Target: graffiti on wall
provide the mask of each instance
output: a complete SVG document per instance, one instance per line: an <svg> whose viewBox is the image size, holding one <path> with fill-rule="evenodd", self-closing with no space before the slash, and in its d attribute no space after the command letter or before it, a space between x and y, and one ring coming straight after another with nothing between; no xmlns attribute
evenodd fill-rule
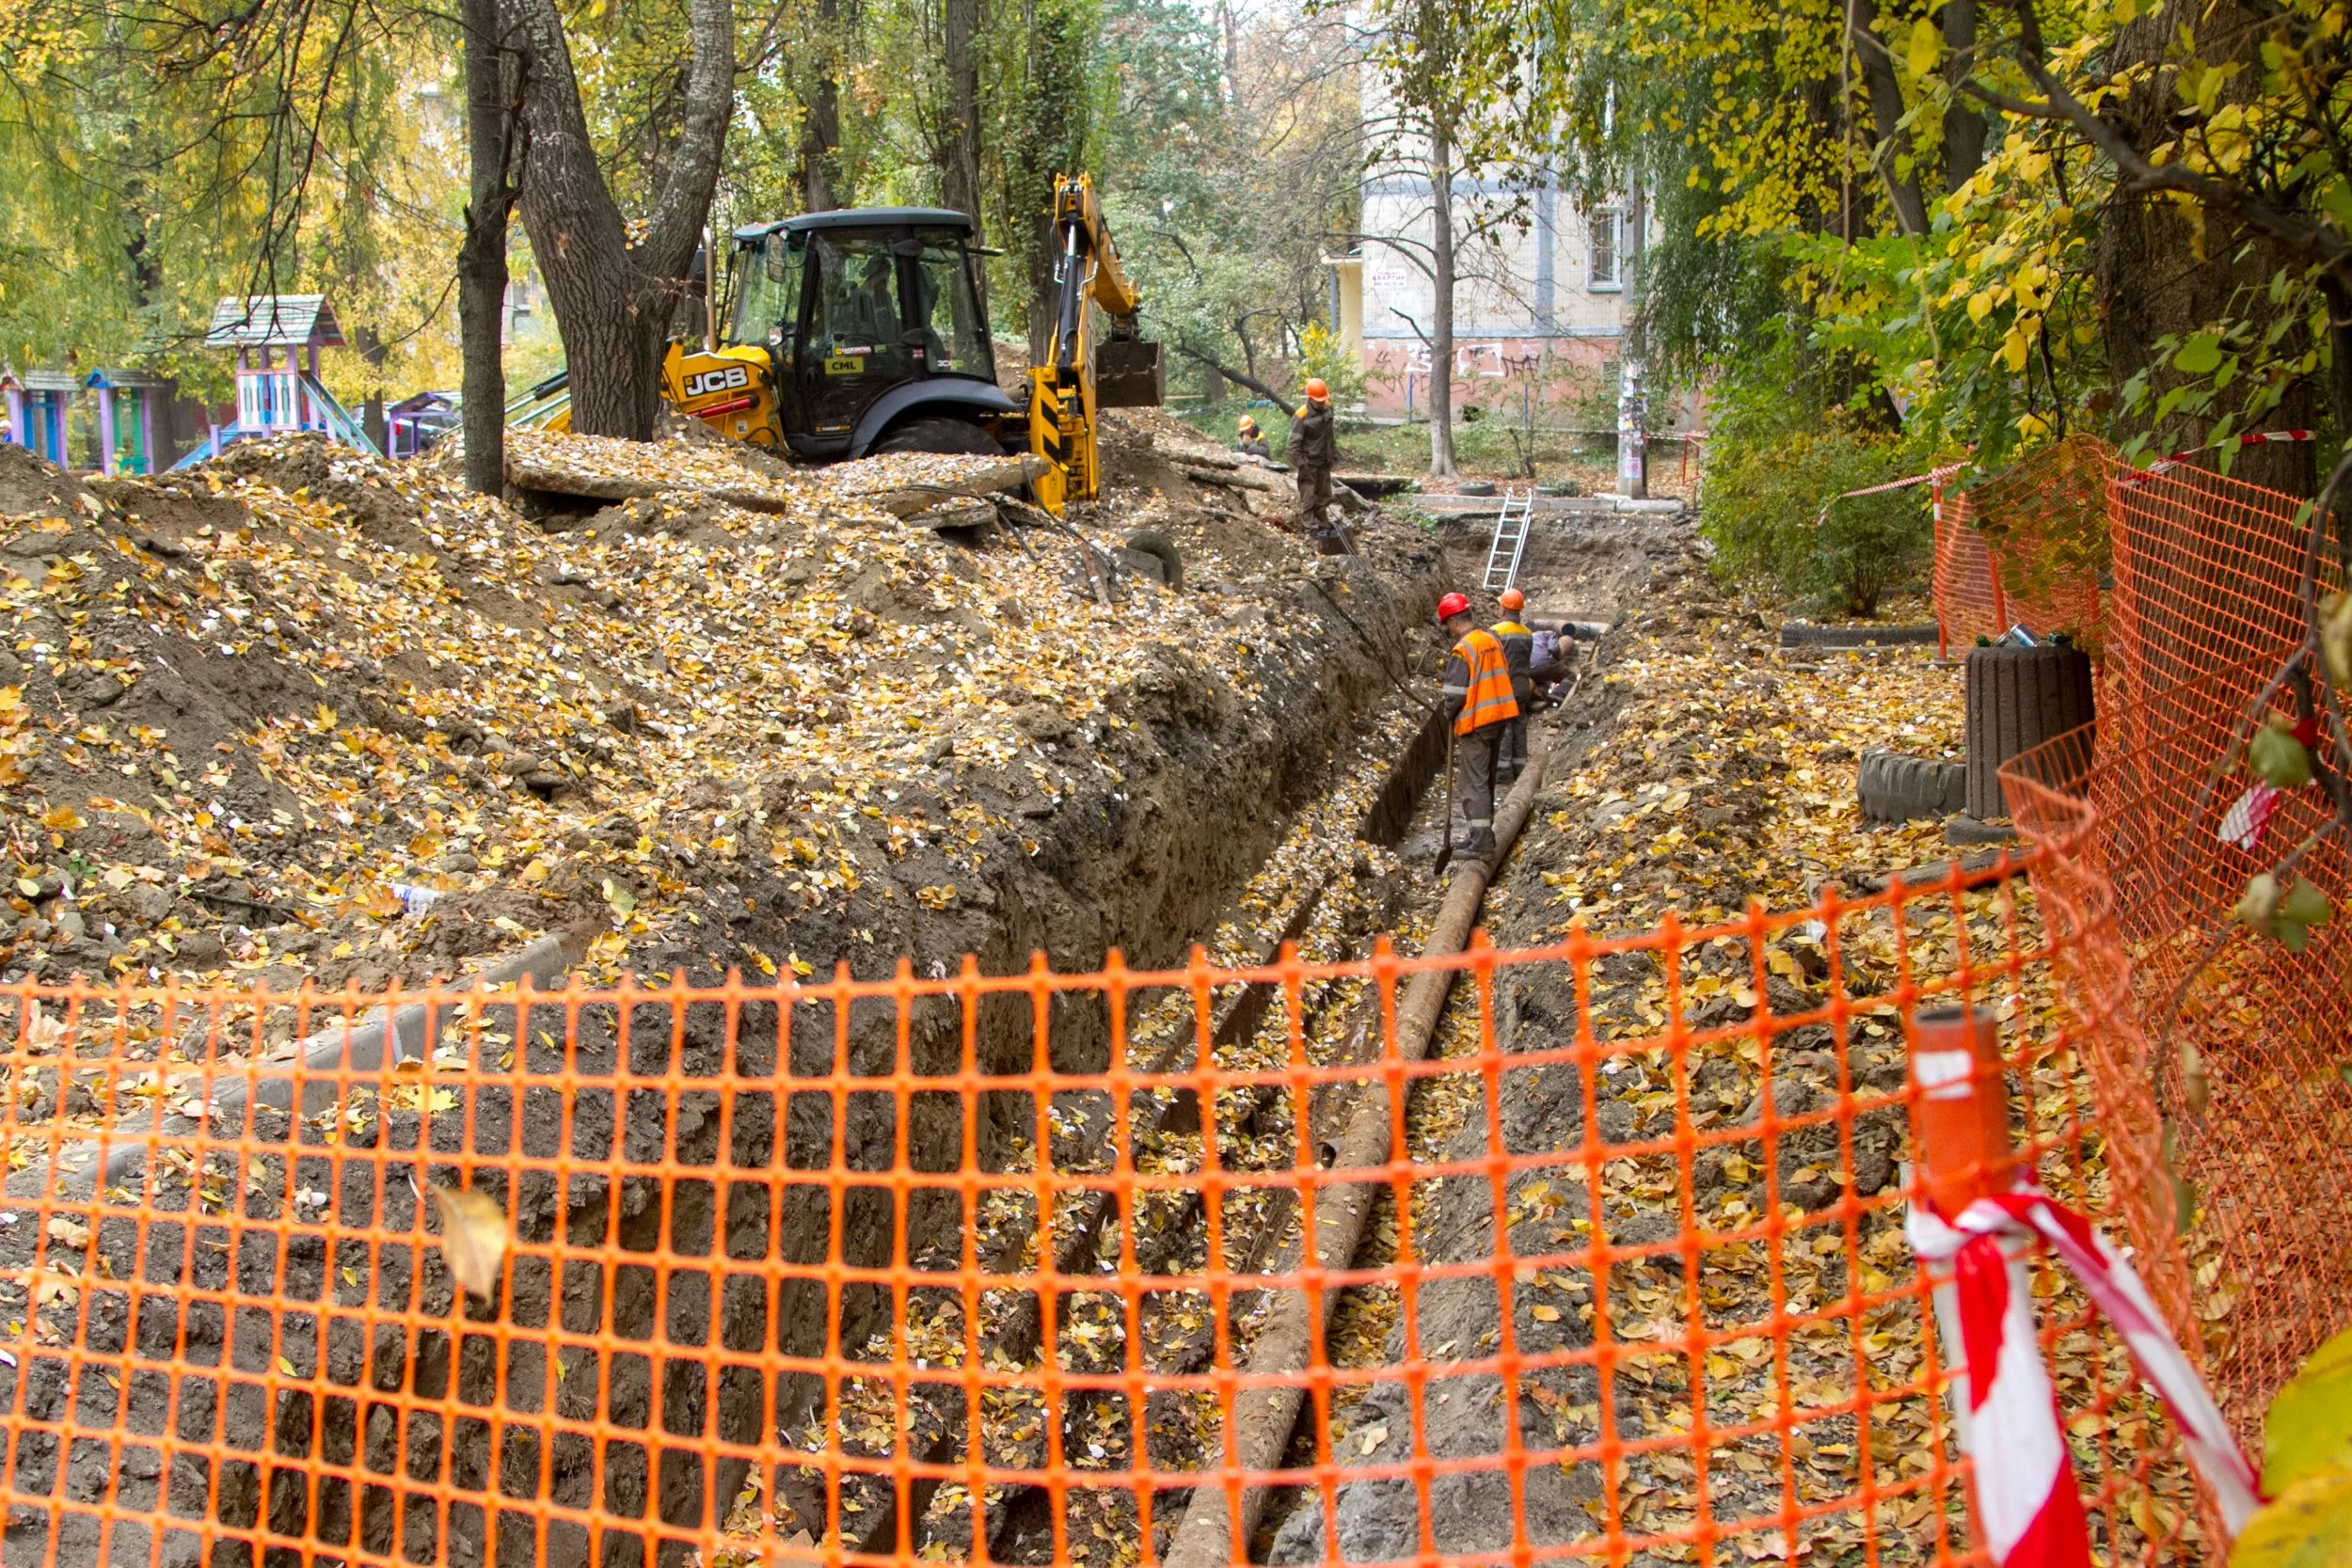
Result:
<svg viewBox="0 0 2352 1568"><path fill-rule="evenodd" d="M1465 341L1454 345L1449 380L1454 407L1491 404L1520 411L1531 407L1540 419L1591 400L1616 348L1613 339ZM1428 406L1433 356L1426 341L1368 341L1365 364L1369 386L1367 403L1372 413L1391 417L1417 414Z"/></svg>

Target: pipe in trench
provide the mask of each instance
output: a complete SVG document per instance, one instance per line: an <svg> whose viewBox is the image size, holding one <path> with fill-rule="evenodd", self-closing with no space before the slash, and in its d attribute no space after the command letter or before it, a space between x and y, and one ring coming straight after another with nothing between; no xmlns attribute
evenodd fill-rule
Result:
<svg viewBox="0 0 2352 1568"><path fill-rule="evenodd" d="M1247 1543L1263 1512L1270 1488L1245 1483L1246 1473L1279 1469L1305 1396L1303 1386L1245 1388L1235 1394L1225 1433L1227 1460L1222 1476L1196 1488L1165 1558L1165 1568L1232 1568L1235 1535ZM1497 851L1490 863L1466 862L1456 870L1422 954L1430 958L1457 955L1467 942L1495 866L1500 864L1529 819L1547 769L1547 752L1531 746L1527 768L1496 815ZM1314 1268L1337 1271L1350 1266L1382 1181L1340 1186L1318 1181L1313 1192ZM1315 1332L1306 1290L1279 1291L1240 1372L1251 1379L1305 1372ZM1359 1099L1339 1139L1331 1171L1385 1166L1391 1158L1392 1124L1388 1093L1375 1082ZM1443 968L1415 974L1397 1010L1396 1057L1408 1064L1424 1059L1457 972ZM1342 1291L1332 1288L1322 1292L1321 1315L1327 1327Z"/></svg>

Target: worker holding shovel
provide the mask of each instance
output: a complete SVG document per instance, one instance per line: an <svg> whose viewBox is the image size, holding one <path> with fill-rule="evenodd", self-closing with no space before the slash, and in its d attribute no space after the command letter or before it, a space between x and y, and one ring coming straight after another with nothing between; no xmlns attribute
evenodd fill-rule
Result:
<svg viewBox="0 0 2352 1568"><path fill-rule="evenodd" d="M1452 721L1453 785L1469 832L1459 848L1466 858L1489 862L1497 850L1493 826L1499 753L1506 728L1520 714L1502 641L1492 631L1474 626L1470 599L1460 593L1450 593L1441 599L1437 611L1444 631L1456 640L1444 673L1441 709ZM1446 847L1440 861L1450 860L1454 847L1452 812L1448 813Z"/></svg>

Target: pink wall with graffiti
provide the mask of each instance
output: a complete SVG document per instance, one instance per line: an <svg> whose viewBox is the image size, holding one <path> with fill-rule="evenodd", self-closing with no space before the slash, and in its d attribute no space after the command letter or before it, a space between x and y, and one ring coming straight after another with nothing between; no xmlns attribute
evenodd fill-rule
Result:
<svg viewBox="0 0 2352 1568"><path fill-rule="evenodd" d="M1475 406L1497 417L1518 419L1531 404L1537 423L1604 428L1613 424L1613 414L1597 405L1613 394L1613 371L1619 341L1613 337L1486 339L1457 342L1453 360L1453 404L1457 411ZM1424 416L1430 400L1431 358L1426 344L1372 338L1363 344L1367 378L1366 411L1376 417Z"/></svg>

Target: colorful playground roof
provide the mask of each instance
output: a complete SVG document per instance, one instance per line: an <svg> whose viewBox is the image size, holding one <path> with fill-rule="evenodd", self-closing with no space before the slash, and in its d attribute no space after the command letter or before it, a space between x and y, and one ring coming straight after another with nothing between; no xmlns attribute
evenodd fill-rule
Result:
<svg viewBox="0 0 2352 1568"><path fill-rule="evenodd" d="M219 300L205 341L208 347L240 347L315 344L321 347L341 346L345 343L331 308L323 294L280 294L241 298L232 296Z"/></svg>

